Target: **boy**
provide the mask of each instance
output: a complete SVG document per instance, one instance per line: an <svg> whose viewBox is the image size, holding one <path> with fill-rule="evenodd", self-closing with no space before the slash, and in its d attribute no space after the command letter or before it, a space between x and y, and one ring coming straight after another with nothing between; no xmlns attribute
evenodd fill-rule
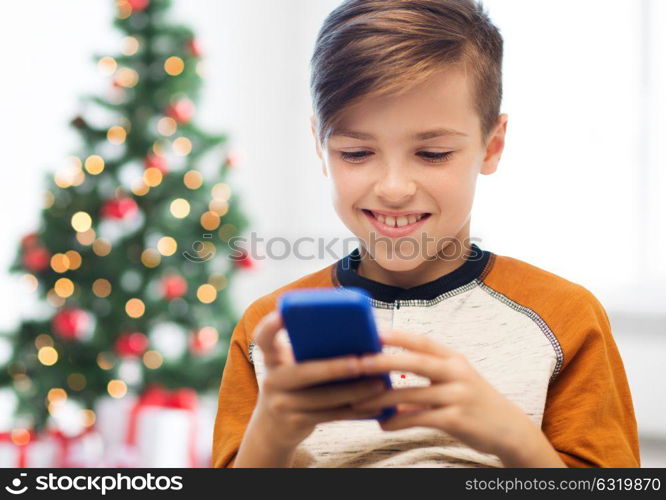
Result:
<svg viewBox="0 0 666 500"><path fill-rule="evenodd" d="M625 372L604 308L586 288L522 261L493 253L470 243L470 217L477 175L495 172L504 146L508 115L500 115L503 39L479 3L472 0L348 0L330 14L320 31L312 60L313 134L324 174L331 179L335 211L363 244L344 258L252 302L234 330L221 383L213 446L213 467L378 467L401 466L484 467L640 467L636 420ZM380 354L295 364L276 306L278 297L288 289L353 285L368 290L384 347ZM367 381L323 389L311 385L357 374L370 374L390 373L394 388L388 391ZM368 418L388 405L398 405L398 414L381 423Z"/></svg>

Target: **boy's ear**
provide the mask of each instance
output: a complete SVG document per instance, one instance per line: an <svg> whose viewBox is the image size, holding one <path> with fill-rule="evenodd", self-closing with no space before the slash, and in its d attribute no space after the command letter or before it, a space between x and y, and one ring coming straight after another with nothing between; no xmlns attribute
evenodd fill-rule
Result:
<svg viewBox="0 0 666 500"><path fill-rule="evenodd" d="M316 152L322 163L322 169L323 175L327 177L326 165L323 159L321 148L318 137L316 131L316 123L314 115L311 115L310 119L311 129L312 134L315 142Z"/></svg>
<svg viewBox="0 0 666 500"><path fill-rule="evenodd" d="M508 114L505 113L500 115L494 130L489 140L484 160L479 173L486 175L490 175L496 171L505 145L505 140L508 121Z"/></svg>

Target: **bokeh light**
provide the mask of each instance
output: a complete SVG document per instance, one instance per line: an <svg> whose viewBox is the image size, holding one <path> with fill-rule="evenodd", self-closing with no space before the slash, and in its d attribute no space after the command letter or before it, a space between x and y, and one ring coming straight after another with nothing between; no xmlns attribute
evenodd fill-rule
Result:
<svg viewBox="0 0 666 500"><path fill-rule="evenodd" d="M182 198L177 198L171 202L170 207L170 211L173 216L180 219L184 218L188 216L190 212L190 205L188 201Z"/></svg>
<svg viewBox="0 0 666 500"><path fill-rule="evenodd" d="M202 284L197 290L197 298L203 303L211 303L216 299L217 295L217 291L213 285L209 284Z"/></svg>
<svg viewBox="0 0 666 500"><path fill-rule="evenodd" d="M71 224L75 231L79 232L83 232L88 231L91 227L92 223L92 219L88 213L81 211L74 214L71 219Z"/></svg>
<svg viewBox="0 0 666 500"><path fill-rule="evenodd" d="M164 64L164 68L167 74L171 76L176 76L182 73L184 70L185 65L183 60L179 57L173 56L167 59Z"/></svg>
<svg viewBox="0 0 666 500"><path fill-rule="evenodd" d="M177 250L177 243L175 239L171 237L166 236L159 239L157 246L160 253L165 256L170 256L174 254Z"/></svg>
<svg viewBox="0 0 666 500"><path fill-rule="evenodd" d="M133 298L128 300L125 306L126 313L133 318L138 318L144 315L145 310L145 306L142 300L137 298Z"/></svg>

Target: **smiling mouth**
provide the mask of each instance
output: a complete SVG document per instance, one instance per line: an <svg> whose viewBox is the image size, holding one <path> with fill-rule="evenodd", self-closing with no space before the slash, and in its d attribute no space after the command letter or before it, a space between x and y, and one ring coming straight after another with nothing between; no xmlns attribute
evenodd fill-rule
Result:
<svg viewBox="0 0 666 500"><path fill-rule="evenodd" d="M414 213L403 216L394 217L392 216L385 216L366 209L362 209L365 214L372 217L381 223L392 228L400 228L412 225L430 216L430 213Z"/></svg>

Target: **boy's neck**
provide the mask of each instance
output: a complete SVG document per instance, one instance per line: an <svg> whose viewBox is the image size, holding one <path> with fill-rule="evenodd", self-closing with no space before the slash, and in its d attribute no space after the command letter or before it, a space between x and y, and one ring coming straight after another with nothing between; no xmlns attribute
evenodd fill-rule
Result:
<svg viewBox="0 0 666 500"><path fill-rule="evenodd" d="M357 274L363 277L380 283L405 289L428 283L448 274L462 266L472 251L471 244L468 238L458 238L457 246L464 249L453 258L445 256L453 250L451 246L455 242L450 242L440 250L437 257L422 262L417 268L407 271L391 271L384 268L368 254L367 249L360 247L361 260L357 268Z"/></svg>

